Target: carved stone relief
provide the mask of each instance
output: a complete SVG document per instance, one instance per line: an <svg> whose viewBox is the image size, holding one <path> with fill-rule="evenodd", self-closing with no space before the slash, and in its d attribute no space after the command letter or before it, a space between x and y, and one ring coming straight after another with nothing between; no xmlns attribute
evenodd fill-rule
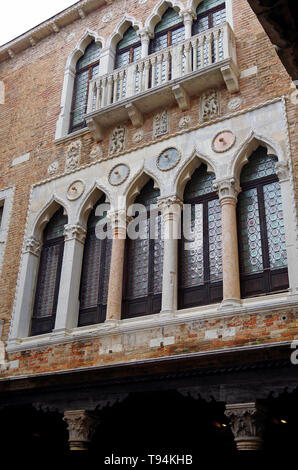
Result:
<svg viewBox="0 0 298 470"><path fill-rule="evenodd" d="M228 103L228 108L231 112L232 111L239 109L242 103L242 99L239 97L235 97L231 99L230 99Z"/></svg>
<svg viewBox="0 0 298 470"><path fill-rule="evenodd" d="M201 120L204 121L211 119L219 115L219 108L220 110L219 101L219 95L217 91L213 89L212 89L202 95L201 100Z"/></svg>
<svg viewBox="0 0 298 470"><path fill-rule="evenodd" d="M110 142L110 147L109 151L110 155L113 155L120 152L124 150L125 144L125 138L126 134L125 127L118 125L112 132Z"/></svg>
<svg viewBox="0 0 298 470"><path fill-rule="evenodd" d="M103 151L100 145L96 145L92 147L90 154L90 158L92 161L99 160L103 158Z"/></svg>
<svg viewBox="0 0 298 470"><path fill-rule="evenodd" d="M137 143L141 141L144 137L144 132L141 128L141 130L139 130L133 135L132 139L134 143Z"/></svg>
<svg viewBox="0 0 298 470"><path fill-rule="evenodd" d="M75 169L79 166L80 162L81 150L81 141L74 141L68 146L67 150L67 154L65 168L66 171L70 171Z"/></svg>
<svg viewBox="0 0 298 470"><path fill-rule="evenodd" d="M212 142L212 148L214 152L221 153L227 151L235 144L236 138L234 134L230 131L228 130L224 130L215 135Z"/></svg>
<svg viewBox="0 0 298 470"><path fill-rule="evenodd" d="M113 18L113 12L111 11L109 12L108 12L103 16L102 21L103 23L107 23L111 21Z"/></svg>
<svg viewBox="0 0 298 470"><path fill-rule="evenodd" d="M169 129L169 118L167 110L165 110L155 115L153 125L153 137L158 137L168 133Z"/></svg>
<svg viewBox="0 0 298 470"><path fill-rule="evenodd" d="M53 174L57 173L58 169L59 169L59 165L58 161L55 161L51 163L48 168L47 171L49 175L53 175Z"/></svg>
<svg viewBox="0 0 298 470"><path fill-rule="evenodd" d="M76 180L68 187L67 194L67 198L70 200L75 200L79 198L83 193L85 189L85 185L83 181L81 180Z"/></svg>
<svg viewBox="0 0 298 470"><path fill-rule="evenodd" d="M191 119L189 115L185 115L187 116L183 116L179 121L179 125L178 123L180 129L183 129L188 128L191 122Z"/></svg>

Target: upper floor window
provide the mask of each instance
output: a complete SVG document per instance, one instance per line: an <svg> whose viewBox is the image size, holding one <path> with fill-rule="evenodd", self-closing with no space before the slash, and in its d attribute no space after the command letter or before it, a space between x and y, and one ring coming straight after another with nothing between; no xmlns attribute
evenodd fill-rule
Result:
<svg viewBox="0 0 298 470"><path fill-rule="evenodd" d="M63 208L60 208L53 216L45 228L43 238L43 244L40 257L40 261L34 307L31 328L31 335L36 335L50 332L54 329L59 289L62 262L64 247L64 227L67 222L67 216L63 215Z"/></svg>
<svg viewBox="0 0 298 470"><path fill-rule="evenodd" d="M193 36L208 29L210 29L226 21L226 15L225 2L222 0L203 0L198 6L196 11L197 15L197 19L193 23Z"/></svg>
<svg viewBox="0 0 298 470"><path fill-rule="evenodd" d="M144 239L140 238L134 240L128 237L126 243L126 271L124 274L124 310L123 315L125 318L157 313L161 310L162 277L163 255L163 244L161 234L161 217L159 214L156 220L154 237L150 237L150 206L156 206L160 190L154 189L154 185L153 180L149 180L135 200L135 204L142 204L146 209L146 213L141 223L145 224L146 236Z"/></svg>
<svg viewBox="0 0 298 470"><path fill-rule="evenodd" d="M76 68L76 74L74 86L71 114L70 125L70 132L80 129L85 127L84 114L86 113L89 87L90 81L98 74L99 66L99 60L101 47L93 41L92 41L86 49L84 55L78 60Z"/></svg>
<svg viewBox="0 0 298 470"><path fill-rule="evenodd" d="M83 261L81 278L80 297L80 302L79 321L78 326L82 326L104 322L106 317L106 308L107 302L110 267L112 241L109 237L102 240L96 236L96 226L98 222L104 218L106 214L100 217L95 215L97 207L106 200L104 195L97 203L90 214L88 219L87 230L87 234L85 243ZM108 229L105 225L104 229Z"/></svg>
<svg viewBox="0 0 298 470"><path fill-rule="evenodd" d="M248 163L243 168L240 180L242 191L238 198L238 220L241 285L242 297L245 297L282 290L288 288L287 257L286 251L285 234L280 185L275 170L275 159L267 155L265 148L259 147L251 156Z"/></svg>
<svg viewBox="0 0 298 470"><path fill-rule="evenodd" d="M221 210L217 194L214 190L213 185L213 181L216 176L212 173L207 173L207 168L205 164L201 164L199 168L193 174L191 179L187 184L184 193L184 204L191 205L191 229L194 241L190 241L183 236L180 243L179 252L179 308L188 308L193 306L204 305L222 300L222 233Z"/></svg>
<svg viewBox="0 0 298 470"><path fill-rule="evenodd" d="M122 40L118 43L116 51L115 65L115 69L125 66L136 61L141 58L141 44L140 39L137 35L135 30L131 25L125 33Z"/></svg>
<svg viewBox="0 0 298 470"><path fill-rule="evenodd" d="M164 14L160 22L156 26L154 32L154 37L150 43L150 54L161 50L167 47L175 44L185 39L185 28L182 20L178 13L172 8L168 8Z"/></svg>

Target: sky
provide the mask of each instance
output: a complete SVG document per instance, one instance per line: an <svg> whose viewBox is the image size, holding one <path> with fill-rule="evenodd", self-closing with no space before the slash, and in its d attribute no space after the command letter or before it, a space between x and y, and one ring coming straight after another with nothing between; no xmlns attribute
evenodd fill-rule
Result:
<svg viewBox="0 0 298 470"><path fill-rule="evenodd" d="M78 2L75 0L7 0L9 1L0 0L0 45L4 44L58 13L73 4Z"/></svg>

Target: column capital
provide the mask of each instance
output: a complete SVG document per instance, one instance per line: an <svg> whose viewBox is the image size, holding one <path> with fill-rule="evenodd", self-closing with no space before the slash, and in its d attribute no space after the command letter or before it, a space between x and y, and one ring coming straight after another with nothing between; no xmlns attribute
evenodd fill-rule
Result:
<svg viewBox="0 0 298 470"><path fill-rule="evenodd" d="M98 418L85 410L75 410L73 411L65 411L63 420L67 423L69 434L69 442L70 450L87 450L87 446L91 439L95 431L96 426L98 423Z"/></svg>
<svg viewBox="0 0 298 470"><path fill-rule="evenodd" d="M32 236L30 237L29 237L25 240L25 244L24 248L23 253L30 253L38 257L40 254L42 244L41 241Z"/></svg>
<svg viewBox="0 0 298 470"><path fill-rule="evenodd" d="M172 208L173 209L174 208L175 210L175 206L180 208L181 210L183 207L183 202L178 196L174 195L169 195L171 196L162 197L164 196L158 197L158 202L157 204L159 209L163 212L168 210Z"/></svg>
<svg viewBox="0 0 298 470"><path fill-rule="evenodd" d="M230 421L231 427L238 450L260 450L262 446L262 440L264 428L265 414L265 409L258 404L253 402L254 403L227 404L225 414Z"/></svg>
<svg viewBox="0 0 298 470"><path fill-rule="evenodd" d="M86 236L87 231L86 230L82 225L78 224L66 224L64 228L64 233L65 241L69 241L74 239L82 243L84 243Z"/></svg>
<svg viewBox="0 0 298 470"><path fill-rule="evenodd" d="M280 183L281 182L288 181L289 179L289 162L287 161L277 161L275 165L276 174L277 174Z"/></svg>
<svg viewBox="0 0 298 470"><path fill-rule="evenodd" d="M214 189L218 192L219 200L221 204L226 200L229 199L229 200L233 199L236 204L237 200L237 197L241 189L237 181L233 178L221 178L223 179L218 179L214 180L213 185Z"/></svg>
<svg viewBox="0 0 298 470"><path fill-rule="evenodd" d="M191 22L191 23L196 19L196 15L192 9L187 8L183 10L182 10L179 15L181 16L185 24L187 22Z"/></svg>
<svg viewBox="0 0 298 470"><path fill-rule="evenodd" d="M151 40L154 36L147 28L143 28L137 31L136 30L136 34L140 37L142 43L143 42L148 42L149 44L150 38Z"/></svg>

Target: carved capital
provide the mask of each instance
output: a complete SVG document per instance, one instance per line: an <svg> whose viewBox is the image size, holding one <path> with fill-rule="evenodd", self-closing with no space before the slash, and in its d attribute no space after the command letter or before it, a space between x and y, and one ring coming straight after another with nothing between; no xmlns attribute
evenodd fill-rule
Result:
<svg viewBox="0 0 298 470"><path fill-rule="evenodd" d="M289 180L289 166L288 161L278 161L277 163L276 161L275 167L276 173L278 177L280 182L287 181Z"/></svg>
<svg viewBox="0 0 298 470"><path fill-rule="evenodd" d="M69 442L70 450L87 450L87 446L91 439L98 423L98 418L92 415L84 410L77 410L73 411L68 411L64 412L64 416L63 420L67 423L69 435Z"/></svg>
<svg viewBox="0 0 298 470"><path fill-rule="evenodd" d="M82 226L78 224L78 225L67 224L64 228L64 233L65 241L67 241L75 239L82 243L84 243L86 236L86 229Z"/></svg>
<svg viewBox="0 0 298 470"><path fill-rule="evenodd" d="M178 208L182 209L183 205L183 201L178 197L175 195L170 195L172 196L160 197L158 199L158 207L162 212L171 208L175 208L174 206L178 207Z"/></svg>
<svg viewBox="0 0 298 470"><path fill-rule="evenodd" d="M260 450L262 446L262 440L264 428L265 416L264 409L255 403L245 403L243 404L227 404L225 414L229 419L231 427L238 450Z"/></svg>
<svg viewBox="0 0 298 470"><path fill-rule="evenodd" d="M190 9L185 9L180 12L180 15L183 20L184 24L186 24L188 22L192 24L193 20L196 19L196 14Z"/></svg>
<svg viewBox="0 0 298 470"><path fill-rule="evenodd" d="M41 242L35 238L33 237L28 237L30 238L26 239L25 244L24 253L30 253L36 256L38 256L40 255L41 247Z"/></svg>
<svg viewBox="0 0 298 470"><path fill-rule="evenodd" d="M153 34L149 32L149 30L145 28L144 28L137 31L136 30L136 34L140 37L142 43L147 43L149 44L151 38L153 38Z"/></svg>
<svg viewBox="0 0 298 470"><path fill-rule="evenodd" d="M234 178L228 178L224 179L218 179L214 181L213 185L214 189L218 192L219 199L221 204L226 200L231 198L235 200L235 202L237 201L237 197L241 189L239 185L235 180Z"/></svg>

